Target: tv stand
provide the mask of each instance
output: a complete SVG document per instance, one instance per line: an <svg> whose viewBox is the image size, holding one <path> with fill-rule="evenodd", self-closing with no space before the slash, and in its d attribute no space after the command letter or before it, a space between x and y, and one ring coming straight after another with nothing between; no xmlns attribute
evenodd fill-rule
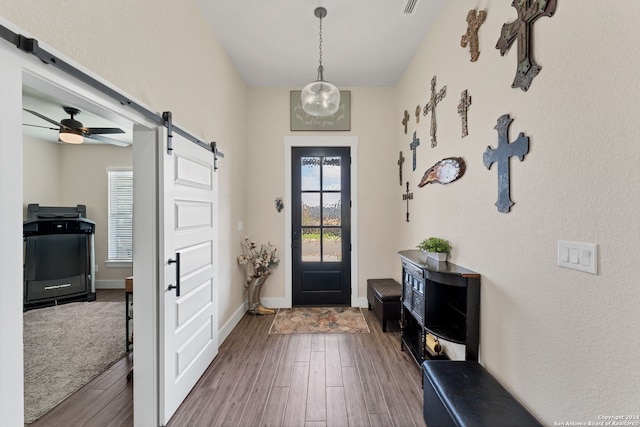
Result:
<svg viewBox="0 0 640 427"><path fill-rule="evenodd" d="M425 360L431 358L425 344L427 332L443 340L465 345L465 360L478 361L479 335L480 288L480 274L451 263L424 259L424 254L417 250L399 251L402 264L401 344L401 350L405 345L419 366Z"/></svg>

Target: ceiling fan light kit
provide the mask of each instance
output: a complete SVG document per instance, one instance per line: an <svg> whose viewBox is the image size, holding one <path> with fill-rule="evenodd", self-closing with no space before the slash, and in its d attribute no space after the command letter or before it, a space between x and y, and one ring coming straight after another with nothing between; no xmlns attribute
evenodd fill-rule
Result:
<svg viewBox="0 0 640 427"><path fill-rule="evenodd" d="M333 84L324 80L323 74L324 70L322 63L322 20L327 14L327 10L323 7L317 7L314 12L314 15L319 18L320 23L319 38L319 63L317 80L306 85L301 92L301 101L303 109L306 113L315 116L329 116L337 112L340 102L340 93L338 88Z"/></svg>
<svg viewBox="0 0 640 427"><path fill-rule="evenodd" d="M84 142L84 139L82 135L78 133L75 133L67 131L61 130L59 134L59 140L62 142L72 144L80 144Z"/></svg>
<svg viewBox="0 0 640 427"><path fill-rule="evenodd" d="M99 135L102 134L114 134L125 133L122 129L118 128L88 127L83 127L82 123L74 119L74 116L80 114L80 110L73 107L64 106L63 109L71 117L63 119L58 122L35 111L27 109L24 110L52 124L58 126L58 129L48 128L52 130L59 130L58 140L62 142L72 144L82 144L85 137L95 140L119 146L125 146L129 145L128 143ZM27 126L44 127L36 125L29 125Z"/></svg>

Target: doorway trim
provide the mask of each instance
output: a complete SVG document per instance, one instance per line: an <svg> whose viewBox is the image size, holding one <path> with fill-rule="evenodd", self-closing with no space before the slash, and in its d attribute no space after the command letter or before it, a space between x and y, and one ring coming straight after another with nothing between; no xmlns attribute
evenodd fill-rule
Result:
<svg viewBox="0 0 640 427"><path fill-rule="evenodd" d="M292 195L291 188L291 163L292 159L291 152L292 147L349 147L351 154L351 224L351 306L358 307L366 307L366 298L358 298L359 285L358 278L358 192L358 175L357 171L359 138L355 136L283 136L284 147L285 194L285 263L287 267L285 271L285 296L281 306L285 308L292 308L292 252L291 247L292 243L291 226L292 217L291 202Z"/></svg>

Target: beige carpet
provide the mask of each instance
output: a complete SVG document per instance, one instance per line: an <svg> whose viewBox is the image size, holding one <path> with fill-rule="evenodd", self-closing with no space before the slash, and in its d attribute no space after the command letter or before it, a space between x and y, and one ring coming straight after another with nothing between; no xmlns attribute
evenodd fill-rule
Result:
<svg viewBox="0 0 640 427"><path fill-rule="evenodd" d="M125 354L125 302L78 302L24 312L25 423L31 423L104 371Z"/></svg>
<svg viewBox="0 0 640 427"><path fill-rule="evenodd" d="M279 309L275 316L269 331L270 334L318 333L369 333L370 331L365 319L360 308L354 307L307 307L299 308Z"/></svg>

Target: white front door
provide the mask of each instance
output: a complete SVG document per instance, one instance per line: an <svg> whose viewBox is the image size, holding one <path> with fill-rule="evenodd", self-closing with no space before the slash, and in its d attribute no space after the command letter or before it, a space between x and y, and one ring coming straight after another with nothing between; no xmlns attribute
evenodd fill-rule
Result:
<svg viewBox="0 0 640 427"><path fill-rule="evenodd" d="M161 161L164 177L161 181L164 187L160 189L161 222L164 234L161 239L164 268L163 288L161 292L161 333L160 419L162 426L166 424L216 355L218 349L217 264L217 175L214 171L213 154L176 133L172 137L173 151L168 155L166 148L167 140L165 131L165 146Z"/></svg>

